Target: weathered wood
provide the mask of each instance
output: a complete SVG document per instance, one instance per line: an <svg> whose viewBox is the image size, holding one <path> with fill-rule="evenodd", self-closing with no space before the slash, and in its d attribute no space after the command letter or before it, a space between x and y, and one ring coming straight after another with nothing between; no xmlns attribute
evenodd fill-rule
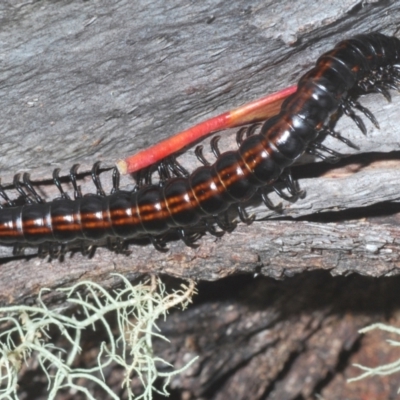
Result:
<svg viewBox="0 0 400 400"><path fill-rule="evenodd" d="M399 340L396 336L374 332L362 337L356 331L369 323L385 321L390 314L390 324L399 325L399 291L400 277L372 279L355 275L348 277L332 277L327 271L313 271L280 281L259 276L255 278L248 274L212 282L204 282L198 285L199 294L187 310L172 312L165 320L158 323L160 330L170 341L155 340L154 352L178 368L197 356L198 360L185 371L173 378L169 389L172 399L202 399L275 400L313 399L318 395L325 399L381 399L395 398L399 384L396 376L378 377L349 384L345 381L361 372L352 366L353 362L375 367L398 359L400 352L384 341L389 338ZM23 365L26 372L20 379L20 396L35 392L35 398L46 399L46 379L36 362L27 367ZM97 328L95 335L91 332L83 332L85 348L77 361L80 365L93 365L97 363L98 349L96 344L107 339L107 332ZM105 381L121 399L127 399L120 385L125 377L123 369L109 367L104 372ZM95 382L83 379L79 381L97 399L109 399ZM137 377L131 375L133 388L140 394L142 387ZM57 344L62 346L64 338L59 337ZM168 284L177 284L170 279Z"/></svg>
<svg viewBox="0 0 400 400"><path fill-rule="evenodd" d="M367 121L368 134L365 138L348 118L341 118L336 129L361 147L357 152L330 138L324 144L351 157L332 167L307 157L293 171L306 196L291 204L271 195L275 203L282 201L282 213L271 213L256 198L247 211L269 221L255 221L250 227L240 224L233 233L217 239L208 235L200 239L198 250L185 247L182 242L169 242L170 251L162 255L146 244L131 244L129 257L100 247L91 259L73 252L63 261L13 256L10 248L0 246L0 304L28 302L44 287L56 288L87 278L112 288L118 281L109 274L117 271L132 279L142 274L153 273L220 282L203 284L199 289L202 299L184 314L175 314L161 326L174 345L172 352L159 343L157 350L178 366L197 353L202 358L189 372L172 382L179 398L251 398L286 399L311 398L318 393L327 398L351 398L343 379L355 373L343 367L357 357L357 329L369 322L381 320L398 308L398 278L330 277L326 270L335 275L359 274L377 277L398 275L400 232L398 228L399 174L400 95L394 93L391 105L379 95L366 95L360 101L372 111L381 125L380 131ZM99 159L107 165L207 118L295 83L323 52L345 37L376 30L391 35L397 31L400 3L395 1L375 2L344 0L328 3L306 1L208 1L199 2L132 0L86 2L78 1L23 1L5 0L0 3L0 96L2 152L0 163L2 183L9 183L16 172L29 171L47 200L58 195L50 180L52 169L59 166L65 176L73 163L80 162L84 171ZM109 384L120 390L119 372L112 368L105 372ZM21 392L32 393L32 370L21 378ZM224 134L220 149L234 148L232 137ZM89 178L79 180L85 194L94 190ZM193 152L182 155L181 162L193 169ZM89 364L97 355L95 351L83 352L82 363ZM359 386L354 398L374 398ZM110 173L103 173L104 189L110 190ZM220 279L237 273L247 273L247 277ZM389 399L397 388L396 382L386 392ZM122 183L126 189L133 186L130 176ZM278 282L268 279L259 275L285 280ZM45 379L35 374L35 383ZM367 365L378 361L367 359Z"/></svg>
<svg viewBox="0 0 400 400"><path fill-rule="evenodd" d="M362 7L360 1L344 0L335 2L328 8L322 5L313 5L313 12L308 15L309 1L297 2L296 10L290 1L274 2L254 1L250 4L237 0L227 4L213 1L190 4L141 1L134 4L126 0L111 3L45 2L22 2L17 6L14 1L2 1L0 37L2 45L1 92L1 107L3 114L1 130L2 144L1 174L11 174L20 169L47 171L53 165L69 166L71 162L86 162L90 164L97 158L111 163L123 155L132 153L208 117L292 84L312 65L320 54L345 37L374 30L392 35L397 27L398 3L375 3Z"/></svg>
<svg viewBox="0 0 400 400"><path fill-rule="evenodd" d="M160 341L157 346L157 352L166 356L176 366L196 355L201 359L185 373L176 377L171 386L191 394L192 398L223 399L271 399L287 400L300 398L311 399L318 395L325 399L366 398L378 398L377 392L383 398L395 397L398 387L396 376L380 377L349 384L344 381L360 372L351 363L361 362L365 365L374 366L398 359L400 353L383 342L389 336L369 334L366 341L361 341L357 331L359 327L384 318L384 314L394 315L390 322L398 326L399 319L395 311L399 304L398 286L399 276L392 279L370 279L358 276L349 278L337 277L333 278L319 270L278 282L262 278L239 277L214 283L206 283L199 286L201 298L189 310L172 314L159 328L171 339L171 345Z"/></svg>
<svg viewBox="0 0 400 400"><path fill-rule="evenodd" d="M292 6L290 2L268 3L257 1L245 6L239 0L222 5L214 2L184 6L177 2L174 8L164 3L121 1L99 5L73 2L2 3L0 37L3 59L0 75L0 103L3 114L0 130L3 148L0 167L3 182L10 182L16 171L30 171L33 179L49 183L52 168L59 165L65 175L73 162L81 162L86 169L97 159L109 165L122 156L136 151L206 118L291 84L314 63L318 56L344 37L377 29L393 35L399 3L371 4L364 7L353 1L336 2L328 9L314 5L315 11L305 21L304 10L310 6L306 1L297 3L300 20L287 15ZM288 254L296 254L298 259L314 251L309 244L329 241L336 250L322 251L315 261L301 262L298 269L329 268L334 273L365 272L364 268L354 266L359 249L358 240L366 226L382 246L366 246L369 259L379 260L368 269L368 273L376 275L394 273L397 268L397 232L394 225L352 223L326 226L305 221L301 223L271 222L254 223L251 227L242 226L219 242L210 237L202 239L198 250L187 249L180 243L171 243L169 254L158 254L149 246L130 246L134 257L116 255L100 248L91 260L77 253L62 262L34 258L27 260L14 259L10 248L0 247L3 262L0 288L4 298L17 299L36 292L41 285L51 287L72 281L83 275L98 279L107 271L157 272L208 279L215 279L235 272L260 270L267 275L276 276L288 273L293 263ZM324 212L359 208L387 201L396 201L399 176L396 153L388 158L382 157L344 160L340 170L334 167L318 177L319 163L315 165L315 174L310 178L299 176L299 185L306 190L306 197L294 203L283 203L283 214L270 213L261 205L248 209L259 217L311 217ZM346 154L354 153L389 152L398 149L399 125L392 122L398 120L400 96L393 92L393 102L389 105L381 96L368 95L360 101L374 112L381 125L380 131L367 121L368 134L365 138L348 118L341 118L337 129L361 147L360 151L354 151L334 140L327 140L327 145ZM242 254L237 261L231 261L232 250L248 246L245 241L257 244L255 248ZM56 197L54 185L39 186L46 200ZM292 246L286 240L296 231L309 233ZM337 231L347 239L347 245L336 243ZM183 164L193 163L193 154L182 156ZM235 146L229 135L221 149ZM93 192L93 186L82 183L84 192ZM279 252L279 243L286 243L287 252ZM385 269L376 268L381 259L385 260ZM34 267L36 280L26 273ZM110 178L103 178L107 189L110 185ZM332 263L332 255L342 263ZM316 161L309 158L302 161L308 163ZM133 185L129 177L124 184ZM372 257L371 248L378 248ZM392 253L387 257L387 245Z"/></svg>

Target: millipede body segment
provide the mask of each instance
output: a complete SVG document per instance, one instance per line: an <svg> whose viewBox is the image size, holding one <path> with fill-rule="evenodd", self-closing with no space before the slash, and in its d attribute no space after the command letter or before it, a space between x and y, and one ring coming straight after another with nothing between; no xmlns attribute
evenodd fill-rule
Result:
<svg viewBox="0 0 400 400"><path fill-rule="evenodd" d="M223 215L231 204L238 204L252 197L256 191L272 185L292 163L307 151L313 154L320 154L321 150L328 150L316 141L319 132L324 131L351 145L349 141L327 127L333 113L343 112L352 117L361 129L365 129L362 120L354 114L353 108L360 110L376 124L373 115L358 103L350 93L355 90L360 94L373 91L387 93L387 89L395 86L399 80L400 40L377 33L357 36L341 42L333 49L324 54L317 60L316 65L299 80L297 91L285 100L278 115L266 121L259 132L239 141L238 150L221 153L212 165L204 165L187 175L169 177L157 185L150 184L144 185L131 192L118 190L117 185L109 196L102 191L94 170L94 179L99 193L88 196L81 196L76 186L76 177L71 170L71 179L75 189L75 199L70 199L61 189L61 198L48 202L40 200L26 178L27 204L15 206L2 189L1 194L7 201L0 211L0 243L6 244L39 245L43 243L67 243L77 240L95 241L107 237L115 237L123 239L149 237L159 249L163 245L158 238L172 230L176 230L186 242L190 244L185 228L203 224L203 229L216 233L206 220ZM58 177L55 170L54 181L60 189ZM16 183L21 190L22 184Z"/></svg>

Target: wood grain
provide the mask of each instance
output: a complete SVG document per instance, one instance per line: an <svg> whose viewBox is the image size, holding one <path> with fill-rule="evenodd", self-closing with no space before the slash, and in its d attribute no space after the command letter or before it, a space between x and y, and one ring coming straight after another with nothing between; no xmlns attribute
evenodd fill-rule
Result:
<svg viewBox="0 0 400 400"><path fill-rule="evenodd" d="M353 1L338 1L328 8L317 5L310 15L304 16L308 2L298 2L295 14L302 15L300 19L290 13L291 2L227 2L210 1L186 5L178 0L174 2L122 1L111 2L3 2L0 7L2 22L0 29L1 55L0 92L2 152L0 167L3 183L11 182L13 174L19 171L29 171L46 199L54 198L56 191L50 180L52 170L59 166L65 176L72 163L79 162L86 171L95 160L102 160L106 165L211 116L292 84L312 66L318 56L345 37L374 30L393 35L397 22L395 16L400 6L397 2L371 3L364 7ZM316 268L328 268L334 273L365 272L365 266L355 266L360 247L377 250L361 252L369 260L379 260L368 266L368 275L394 274L397 269L397 219L323 223L332 220L332 213L358 209L357 217L368 217L369 207L386 202L397 203L400 176L398 172L399 126L394 121L398 120L400 96L393 92L393 101L389 104L379 95L364 96L360 101L374 112L381 126L380 131L367 121L368 134L365 138L348 118L340 119L337 130L361 147L356 152L332 139L327 139L326 145L353 156L330 168L311 158L302 159L310 166L293 168L300 186L307 196L293 203L283 202L283 213L271 213L256 199L248 210L261 218L275 219L242 226L218 241L211 237L201 239L197 250L186 248L180 243L170 242L170 254L159 254L150 246L130 245L131 256L117 255L101 247L91 260L77 252L63 260L15 259L10 248L0 247L2 262L0 290L4 298L17 298L36 293L40 286L52 287L89 276L96 281L106 271L155 272L202 279L214 279L237 272L258 270L270 276L285 276L294 258L299 261L297 271ZM188 152L180 160L194 169L194 155ZM329 250L316 252L311 243L330 243ZM385 243L376 247L360 237L364 231L372 234L372 242ZM85 193L93 191L93 186L88 179L80 182ZM221 144L222 149L235 147L230 135ZM244 248L237 260L231 257L232 249ZM105 174L102 179L107 190L110 186L110 178ZM133 181L129 176L122 185L132 187ZM278 221L282 219L301 217L302 221ZM294 235L299 235L299 241L287 240ZM27 272L33 268L35 272L33 280ZM280 251L280 243L284 243L285 252ZM272 195L273 202L282 201ZM36 253L28 248L26 254Z"/></svg>

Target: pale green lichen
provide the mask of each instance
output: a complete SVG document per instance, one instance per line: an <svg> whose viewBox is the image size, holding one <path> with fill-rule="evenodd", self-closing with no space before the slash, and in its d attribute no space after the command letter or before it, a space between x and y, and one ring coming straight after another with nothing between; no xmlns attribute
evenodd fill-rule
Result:
<svg viewBox="0 0 400 400"><path fill-rule="evenodd" d="M43 289L38 296L38 306L12 306L0 308L0 324L7 327L0 334L0 399L18 399L18 374L24 364L36 359L45 374L48 382L49 399L54 399L60 389L68 389L85 394L88 399L96 400L82 382L92 381L100 387L113 399L120 399L104 382L103 369L114 362L125 370L123 385L127 399L150 400L155 392L168 396L166 388L171 378L185 369L196 360L193 359L181 369L168 372L159 372L160 365L171 365L153 353L152 339L156 336L167 341L158 331L156 320L160 317L165 316L168 309L178 305L186 307L196 289L193 282L170 294L166 294L164 284L157 278L153 276L149 282L132 285L124 276L116 275L123 281L123 287L110 292L96 283L87 281L78 283L71 288L57 289L66 293L67 303L74 305L80 314L79 321L75 315L68 316L63 309L49 309L43 301L42 296L49 289ZM96 328L101 324L107 336L107 340L99 344L97 363L93 368L74 368L74 362L81 351L81 337L84 330ZM59 331L69 343L68 351L55 345L49 333L50 329ZM144 389L140 395L134 396L131 387L131 380L138 376ZM116 314L118 327L118 333L113 332L106 318L111 312ZM154 385L155 381L161 377L165 379L164 387L159 391ZM86 294L83 299L81 292Z"/></svg>
<svg viewBox="0 0 400 400"><path fill-rule="evenodd" d="M400 371L400 359L394 362L374 367L368 367L358 364L354 364L352 365L360 369L365 372L354 378L348 379L348 382L352 382L367 378L368 377L377 375L380 376L390 375ZM375 323L360 330L359 333L366 333L375 329L377 329L388 332L393 333L400 335L400 329L392 326L381 323ZM400 346L400 342L388 339L387 342L392 346L396 347ZM399 387L398 393L400 393L400 389Z"/></svg>

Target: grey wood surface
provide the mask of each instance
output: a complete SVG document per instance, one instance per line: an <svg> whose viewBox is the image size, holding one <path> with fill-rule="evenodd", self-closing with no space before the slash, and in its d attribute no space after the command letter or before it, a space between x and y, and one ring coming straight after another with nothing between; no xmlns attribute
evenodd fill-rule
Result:
<svg viewBox="0 0 400 400"><path fill-rule="evenodd" d="M54 187L47 181L55 167L60 167L65 175L73 163L81 163L83 171L99 159L107 165L205 119L292 84L315 63L318 56L342 39L360 33L375 31L393 35L398 28L399 1L335 1L328 4L305 1L222 1L210 0L201 2L122 0L92 2L70 1L3 1L0 5L0 132L1 142L0 172L3 183L9 183L16 172L29 171L35 181L42 182L41 193L48 200L55 196ZM233 233L218 240L208 236L200 240L198 250L189 249L179 242L169 243L170 253L160 255L150 246L131 245L131 256L117 255L101 247L91 259L76 253L62 261L36 258L14 260L10 248L0 247L2 260L0 286L1 300L18 299L37 292L40 287L61 285L84 277L99 281L111 271L153 272L205 279L215 279L240 271L258 272L277 277L308 269L326 268L337 274L356 272L378 276L398 273L399 235L396 218L335 223L314 222L315 215L364 207L388 201L398 202L400 177L398 169L400 95L394 92L392 104L376 94L365 96L360 101L376 115L381 127L379 131L367 121L368 134L365 138L347 117L340 120L337 129L361 147L359 151L352 150L333 140L327 140L327 145L346 154L362 153L364 158L353 157L328 170L311 158L302 161L315 166L315 174L299 178L299 186L306 191L306 196L295 203L283 203L283 214L272 214L259 205L248 208L260 218L303 217L303 221L262 221L249 226L240 225ZM189 153L182 158L183 163L192 165L193 155ZM91 183L80 182L86 192L94 191ZM128 188L134 182L128 176L123 183ZM229 138L220 147L235 146ZM110 179L106 177L104 187L110 188Z"/></svg>

